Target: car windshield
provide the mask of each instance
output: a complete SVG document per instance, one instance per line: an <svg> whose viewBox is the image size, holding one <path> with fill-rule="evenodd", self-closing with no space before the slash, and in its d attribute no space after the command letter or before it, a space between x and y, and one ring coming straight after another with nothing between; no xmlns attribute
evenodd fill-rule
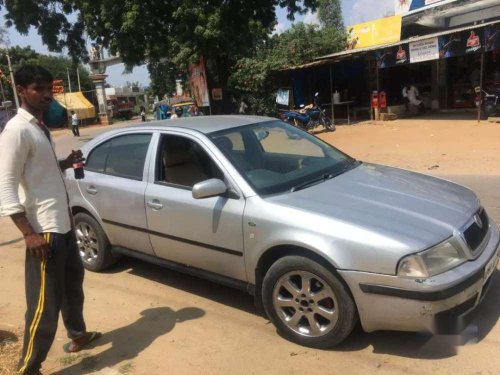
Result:
<svg viewBox="0 0 500 375"><path fill-rule="evenodd" d="M256 124L243 126L213 133L209 135L215 144L234 165L259 195L267 195L300 190L334 177L356 166L358 163L352 158L317 138L282 121L277 120Z"/></svg>

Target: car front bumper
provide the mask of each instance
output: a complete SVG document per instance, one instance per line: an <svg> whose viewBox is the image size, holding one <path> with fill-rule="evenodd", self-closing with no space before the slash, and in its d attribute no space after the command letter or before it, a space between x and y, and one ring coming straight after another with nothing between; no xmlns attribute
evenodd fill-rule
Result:
<svg viewBox="0 0 500 375"><path fill-rule="evenodd" d="M419 331L427 331L437 334L451 334L460 332L472 319L476 308L486 295L494 277L499 259L500 245L500 232L494 221L490 220L489 240L481 255L476 259L439 275L425 279L407 279L395 276L353 271L338 271L347 283L354 297L363 328L367 332L380 330Z"/></svg>

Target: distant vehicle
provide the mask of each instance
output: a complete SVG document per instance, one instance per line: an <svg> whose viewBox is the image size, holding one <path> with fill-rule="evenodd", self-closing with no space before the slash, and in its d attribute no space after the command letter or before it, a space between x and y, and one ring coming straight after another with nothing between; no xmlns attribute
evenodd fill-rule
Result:
<svg viewBox="0 0 500 375"><path fill-rule="evenodd" d="M75 180L72 173L66 173L71 208L75 221L75 231L82 261L88 270L101 271L111 266L119 255L130 256L251 292L283 337L302 345L323 348L334 346L346 338L359 320L365 331L390 330L450 333L459 331L485 297L498 263L500 235L497 225L487 214L476 195L469 189L443 180L403 170L358 161L304 131L276 119L247 116L206 116L163 121L144 126L117 129L99 136L82 147L86 162L85 180Z"/></svg>
<svg viewBox="0 0 500 375"><path fill-rule="evenodd" d="M183 117L189 117L189 110L192 106L196 104L195 100L192 98L181 98L175 99L174 97L171 102L172 109L172 113L174 113L176 108L182 107L183 111Z"/></svg>
<svg viewBox="0 0 500 375"><path fill-rule="evenodd" d="M135 106L134 102L128 101L121 101L117 99L110 99L112 100L108 100L108 106L111 106L112 110L112 116L115 118L131 119L133 116L133 111Z"/></svg>
<svg viewBox="0 0 500 375"><path fill-rule="evenodd" d="M320 107L318 103L318 93L316 93L314 99L314 103L304 107L299 110L280 112L279 117L286 122L307 131L313 130L318 127L323 127L329 131L335 131L336 128L331 119L326 115L325 110Z"/></svg>
<svg viewBox="0 0 500 375"><path fill-rule="evenodd" d="M487 117L495 117L500 116L500 87L499 86L483 90L479 87L475 87L476 97L476 106L481 105L481 112Z"/></svg>

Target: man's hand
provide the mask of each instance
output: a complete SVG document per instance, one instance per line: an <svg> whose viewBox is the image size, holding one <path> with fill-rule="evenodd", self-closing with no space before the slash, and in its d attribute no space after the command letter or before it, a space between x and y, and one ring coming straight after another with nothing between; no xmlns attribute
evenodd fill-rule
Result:
<svg viewBox="0 0 500 375"><path fill-rule="evenodd" d="M51 256L51 251L49 245L42 235L35 233L33 233L25 236L25 241L27 249L33 257L42 260L48 260Z"/></svg>
<svg viewBox="0 0 500 375"><path fill-rule="evenodd" d="M74 151L74 149L72 152L67 158L60 162L60 167L62 171L66 170L67 169L72 168L73 164L78 162L82 162L85 160L81 151L81 150Z"/></svg>

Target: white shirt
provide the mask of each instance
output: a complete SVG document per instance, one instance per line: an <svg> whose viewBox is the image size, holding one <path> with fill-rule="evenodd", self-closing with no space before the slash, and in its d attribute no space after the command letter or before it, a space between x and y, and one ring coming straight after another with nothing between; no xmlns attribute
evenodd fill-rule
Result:
<svg viewBox="0 0 500 375"><path fill-rule="evenodd" d="M77 126L78 124L78 117L76 113L75 112L72 116L72 126Z"/></svg>
<svg viewBox="0 0 500 375"><path fill-rule="evenodd" d="M418 89L414 86L411 86L407 93L409 102L413 105L418 106L422 103L422 101L418 99L419 93Z"/></svg>
<svg viewBox="0 0 500 375"><path fill-rule="evenodd" d="M55 154L52 141L49 141L43 130L38 126L36 118L20 107L16 116L9 121L0 136L0 216L10 216L17 213L25 212L27 218L36 233L52 232L64 234L71 230L71 222L69 214L67 193L62 173L59 167L57 158Z"/></svg>

